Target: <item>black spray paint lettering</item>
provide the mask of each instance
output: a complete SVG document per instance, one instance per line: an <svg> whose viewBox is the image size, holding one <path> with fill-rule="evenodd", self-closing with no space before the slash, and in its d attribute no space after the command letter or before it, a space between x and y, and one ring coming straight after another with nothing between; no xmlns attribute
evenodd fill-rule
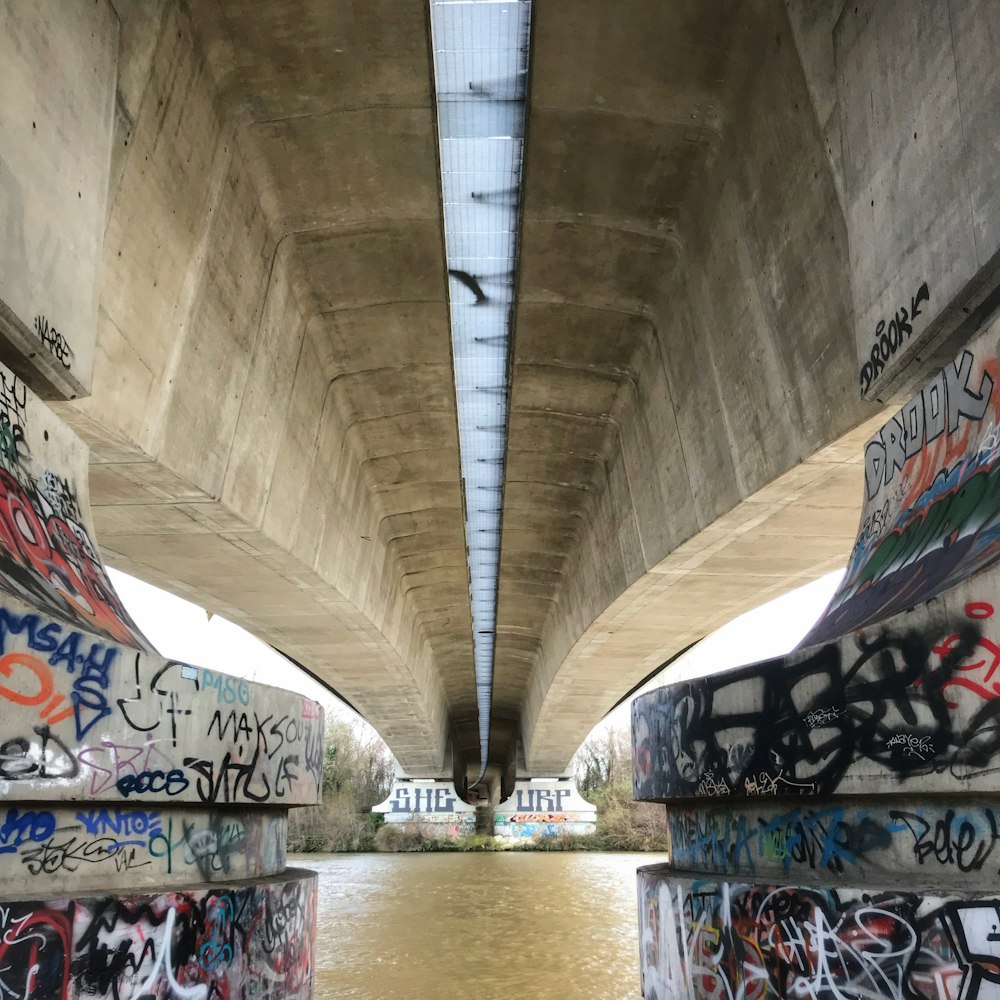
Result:
<svg viewBox="0 0 1000 1000"><path fill-rule="evenodd" d="M930 820L917 813L893 810L889 813L895 829L905 828L914 836L913 852L919 864L923 865L930 857L941 865L956 865L961 872L979 871L993 851L1000 834L993 810L983 810L988 822L988 830L979 831L969 817L956 817L955 810L948 810L944 816L935 820Z"/></svg>
<svg viewBox="0 0 1000 1000"><path fill-rule="evenodd" d="M79 763L64 742L45 725L37 725L32 728L41 741L37 743L26 737L15 737L0 743L0 778L8 781L23 780L75 778L79 773Z"/></svg>
<svg viewBox="0 0 1000 1000"><path fill-rule="evenodd" d="M25 384L16 376L0 371L0 458L7 469L15 469L28 452L25 437L27 390Z"/></svg>
<svg viewBox="0 0 1000 1000"><path fill-rule="evenodd" d="M888 486L907 461L945 432L950 436L958 429L961 417L978 422L985 416L995 384L991 375L984 370L977 390L970 386L975 358L970 351L965 350L959 359L950 363L893 417L881 429L879 440L870 441L865 450L865 476L867 499L872 500L883 485Z"/></svg>
<svg viewBox="0 0 1000 1000"><path fill-rule="evenodd" d="M867 760L885 768L899 779L951 769L957 778L994 765L1000 750L1000 699L986 703L959 729L951 718L943 690L981 637L974 626L966 624L943 633L957 637L936 667L930 656L940 640L911 633L856 637L857 653L852 663L844 661L842 648L834 642L817 648L802 660L778 658L742 671L738 678L724 675L679 684L633 704L633 730L659 749L653 756L636 747L635 797L657 799L670 796L705 794L700 785L708 774L724 780L726 794L747 796L746 777L760 787L762 775L779 780L787 794L833 793L854 761ZM901 730L925 742L926 760L892 744L893 736ZM810 728L803 719L820 708L839 710L827 725ZM753 745L753 752L733 764L727 749L736 742Z"/></svg>
<svg viewBox="0 0 1000 1000"><path fill-rule="evenodd" d="M34 325L34 330L41 341L61 365L67 370L72 366L73 352L67 340L43 315L35 316Z"/></svg>
<svg viewBox="0 0 1000 1000"><path fill-rule="evenodd" d="M921 304L929 300L929 291L927 283L923 282L911 298L909 311L902 305L888 322L883 319L878 322L875 332L875 342L871 348L869 359L860 369L860 381L862 393L866 392L878 376L884 370L889 359L901 349L906 339L912 335L912 321L921 314Z"/></svg>

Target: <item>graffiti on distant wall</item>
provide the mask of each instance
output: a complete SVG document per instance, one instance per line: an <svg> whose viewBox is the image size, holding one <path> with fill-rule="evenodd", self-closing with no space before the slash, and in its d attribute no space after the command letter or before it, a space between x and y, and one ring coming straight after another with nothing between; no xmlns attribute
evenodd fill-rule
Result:
<svg viewBox="0 0 1000 1000"><path fill-rule="evenodd" d="M865 448L865 501L858 536L843 581L825 614L803 641L804 646L826 641L924 602L987 567L1000 555L1000 394L996 389L1000 366L992 331L972 343L890 419Z"/></svg>
<svg viewBox="0 0 1000 1000"><path fill-rule="evenodd" d="M390 812L407 814L416 813L454 813L458 800L453 788L442 784L428 786L397 783L390 794Z"/></svg>
<svg viewBox="0 0 1000 1000"><path fill-rule="evenodd" d="M903 869L922 871L927 877L973 875L994 880L1000 875L1000 809L985 805L940 805L910 801L904 804L876 803L861 806L842 803L812 807L790 804L717 810L670 807L668 811L672 863L681 868L733 875L787 876L820 872L858 877L869 873L882 874Z"/></svg>
<svg viewBox="0 0 1000 1000"><path fill-rule="evenodd" d="M581 796L574 782L563 779L518 779L511 794L494 813L494 830L497 835L512 839L550 837L571 834L592 834L596 827L596 808Z"/></svg>
<svg viewBox="0 0 1000 1000"><path fill-rule="evenodd" d="M0 366L0 586L29 603L88 630L121 643L146 649L150 648L121 603L104 568L77 501L78 489L60 473L46 466L44 455L55 450L47 429L40 434L29 427L29 413L33 406L40 406L18 377Z"/></svg>
<svg viewBox="0 0 1000 1000"><path fill-rule="evenodd" d="M298 695L250 686L244 681L125 647L10 603L0 607L0 783L19 783L21 797L34 785L34 797L45 794L44 789L74 785L89 798L134 801L150 794L188 802L281 804L314 802L319 793L322 765L323 717L319 707Z"/></svg>
<svg viewBox="0 0 1000 1000"><path fill-rule="evenodd" d="M916 776L945 773L963 782L1000 769L1000 632L990 603L974 599L967 585L950 594L948 602L891 620L879 628L757 664L656 690L633 701L634 783L636 798L772 796L845 792L845 776L884 775L902 783ZM957 604L964 612L954 618L945 609ZM976 585L993 588L980 578Z"/></svg>
<svg viewBox="0 0 1000 1000"><path fill-rule="evenodd" d="M373 812L384 814L386 822L421 827L428 836L455 838L475 831L475 807L460 799L451 781L412 781L397 777L387 799L373 808Z"/></svg>
<svg viewBox="0 0 1000 1000"><path fill-rule="evenodd" d="M249 998L256 1000L305 1000L311 996L314 973L313 934L316 905L315 876L295 875L271 882L154 895L0 904L0 985L4 996L24 1000L203 1000Z"/></svg>
<svg viewBox="0 0 1000 1000"><path fill-rule="evenodd" d="M644 1000L723 998L727 1000L782 1000L793 997L839 1000L862 997L883 1000L992 1000L1000 994L1000 898L967 899L878 890L826 889L675 879L664 869L639 869L640 965Z"/></svg>

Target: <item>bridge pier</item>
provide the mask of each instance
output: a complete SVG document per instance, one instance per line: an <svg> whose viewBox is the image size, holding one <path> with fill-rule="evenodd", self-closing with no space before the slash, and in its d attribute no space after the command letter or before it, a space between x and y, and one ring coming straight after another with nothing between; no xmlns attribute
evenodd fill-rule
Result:
<svg viewBox="0 0 1000 1000"><path fill-rule="evenodd" d="M397 775L387 798L371 810L383 815L386 823L398 825L430 838L441 839L453 839L476 832L476 806L463 801L458 795L452 779L415 779Z"/></svg>
<svg viewBox="0 0 1000 1000"><path fill-rule="evenodd" d="M511 843L522 843L526 840L563 834L592 834L596 827L596 807L582 798L572 777L518 778L509 797L490 811L492 830L483 829L482 814L485 807L464 802L457 794L451 779L414 779L397 775L388 798L372 809L384 815L386 823L398 824L430 837L451 839L474 833L489 833Z"/></svg>
<svg viewBox="0 0 1000 1000"><path fill-rule="evenodd" d="M0 366L3 413L0 434L0 794L0 965L6 995L32 1000L155 995L194 1000L215 996L253 996L262 1000L305 1000L312 996L316 879L310 872L286 869L286 810L319 801L322 766L323 711L302 696L163 658L151 649L115 594L94 543L88 499L86 448L10 370Z"/></svg>
<svg viewBox="0 0 1000 1000"><path fill-rule="evenodd" d="M645 998L856 996L976 1000L1000 996L1000 799L995 778L1000 765L1000 569L996 564L1000 489L996 489L1000 412L997 320L891 419L866 449L866 499L859 536L841 587L803 646L783 657L664 687L633 701L634 788L637 799L667 803L672 845L670 864L640 869L638 874L642 985Z"/></svg>
<svg viewBox="0 0 1000 1000"><path fill-rule="evenodd" d="M523 843L525 839L535 839L563 834L587 834L595 832L597 808L581 796L573 779L568 777L517 778L511 795L494 810L494 835L515 843Z"/></svg>
<svg viewBox="0 0 1000 1000"><path fill-rule="evenodd" d="M0 54L10 98L0 107L0 194L8 224L0 252L0 543L0 994L22 1000L153 997L180 1000L251 996L258 1000L308 1000L313 993L316 880L312 873L286 868L286 810L320 800L324 712L302 696L160 657L128 616L102 564L90 509L88 449L43 400L74 400L90 394L97 346L97 294L110 189L132 132L123 104L115 102L120 21L110 3L71 4L44 0L5 8ZM136 501L136 531L147 530L164 506ZM124 379L122 392L145 393Z"/></svg>

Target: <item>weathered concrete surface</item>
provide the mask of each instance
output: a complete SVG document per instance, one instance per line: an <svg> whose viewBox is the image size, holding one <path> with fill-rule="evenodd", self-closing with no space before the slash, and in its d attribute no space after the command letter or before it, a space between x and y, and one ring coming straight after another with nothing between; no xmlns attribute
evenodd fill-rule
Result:
<svg viewBox="0 0 1000 1000"><path fill-rule="evenodd" d="M117 17L108 0L92 3L40 0L36 3L5 3L0 11L0 128L0 214L4 219L0 244L0 359L45 397L73 399L90 391L96 337L97 285L107 201L116 85Z"/></svg>
<svg viewBox="0 0 1000 1000"><path fill-rule="evenodd" d="M891 107L903 79L912 96L955 71L963 121L989 123L993 73L968 74L965 62L993 42L962 25L994 14L971 0L948 0L949 28L927 2L914 44L935 58L878 63L870 46L906 3L867 4L849 26L840 4L636 0L626 17L604 5L555 0L536 6L494 690L492 766L507 775L520 745L533 773L560 773L585 732L641 675L615 669L623 658L652 667L731 612L778 592L780 572L813 578L846 556L853 533L846 502L821 498L845 470L788 472L876 411L857 399L859 309L897 309L895 284L859 293L857 254L868 247L913 303L925 280L934 315L958 302L947 251L917 246L924 208L907 207L904 174L889 179L895 243L871 243L862 199L909 124L911 108L847 171L837 147L866 137L865 78L844 76L849 59ZM410 775L439 776L450 758L460 779L479 759L426 13L422 0L379 0L359 6L313 0L117 0L119 52L108 209L100 273L93 396L59 408L91 446L96 533L112 561L242 624L319 674L377 725ZM977 225L969 268L990 260L989 158L968 141L960 160ZM717 558L717 615L679 578L700 557ZM746 531L765 496L772 515L765 553ZM944 160L931 158L917 194L932 201ZM652 608L669 609L654 637ZM797 521L791 499L807 504Z"/></svg>
<svg viewBox="0 0 1000 1000"><path fill-rule="evenodd" d="M526 702L524 731L532 735L525 749L525 766L531 773L564 773L569 761L569 752L585 711L594 723L617 702L606 680L612 674L623 692L633 689L674 654L743 613L796 587L845 565L845 537L856 533L863 504L858 485L863 475L864 443L884 424L888 411L861 425L755 493L672 552L625 590L579 637L561 663L552 661L533 687Z"/></svg>
<svg viewBox="0 0 1000 1000"><path fill-rule="evenodd" d="M227 615L319 672L375 722L398 754L418 771L441 767L451 706L462 702L470 631L427 50L422 4L374 4L358 15L322 4L148 4L121 9L130 127L112 200L105 245L96 379L92 398L66 414L93 446L96 517L102 543L118 565ZM382 57L370 57L375 37Z"/></svg>
<svg viewBox="0 0 1000 1000"><path fill-rule="evenodd" d="M581 733L614 703L606 678L619 675L599 651L586 681L577 671L574 648L609 609L681 546L782 473L868 415L847 380L853 366L847 239L831 174L787 24L774 4L637 4L625 16L600 6L548 2L536 9L522 251L500 589L495 714L516 714L530 773L561 773L570 752L570 718ZM760 552L744 551L748 557L714 593L729 606L759 600ZM657 630L668 656L684 647L695 627L682 583ZM821 529L809 512L773 556L798 561L796 538L851 530L832 498ZM844 551L844 535L811 542L814 566ZM642 632L622 622L622 644L649 649ZM633 685L656 664L628 672Z"/></svg>
<svg viewBox="0 0 1000 1000"><path fill-rule="evenodd" d="M813 3L785 0L814 105L827 139L826 146L842 198L851 246L851 280L855 309L859 388L870 397L904 399L926 373L945 363L995 306L1000 266L994 141L1000 104L1000 77L989 68L997 63L1000 11L992 0L919 0L915 3L845 2ZM926 282L929 295L914 314L915 294ZM900 53L920 51L921 59L901 59Z"/></svg>
<svg viewBox="0 0 1000 1000"><path fill-rule="evenodd" d="M93 489L98 536L115 563L244 624L327 679L380 728L410 775L439 773L451 738L459 761L477 747L470 632L425 16L422 3L368 4L363 13L313 2L121 5L119 128L101 286L98 355L93 398L63 410L94 449ZM773 5L647 4L617 20L599 7L555 3L536 12L534 70L495 690L496 762L506 768L519 738L530 748L535 711L569 651L596 616L680 544L864 416L845 377L853 365L845 236L833 182L787 25ZM607 677L578 698L552 773L560 773L583 733L629 685ZM778 128L769 107L789 101L789 87L802 97ZM792 194L803 206L776 230L770 221ZM567 67L566 30L580 43ZM585 87L572 82L579 66L588 66Z"/></svg>

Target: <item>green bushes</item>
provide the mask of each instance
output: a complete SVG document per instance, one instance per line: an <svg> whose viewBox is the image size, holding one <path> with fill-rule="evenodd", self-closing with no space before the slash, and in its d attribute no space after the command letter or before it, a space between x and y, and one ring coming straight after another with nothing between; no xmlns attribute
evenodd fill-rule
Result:
<svg viewBox="0 0 1000 1000"><path fill-rule="evenodd" d="M617 851L669 851L669 833L665 806L657 804L635 802L632 796L632 770L630 734L627 729L609 730L588 738L573 757L578 785L583 796L597 806L597 828L594 834L578 838L574 849Z"/></svg>
<svg viewBox="0 0 1000 1000"><path fill-rule="evenodd" d="M433 835L429 828L419 823L404 823L402 824L386 824L379 829L374 839L377 850L384 852L479 852L502 850L492 836L479 834L468 834L455 838L438 837Z"/></svg>
<svg viewBox="0 0 1000 1000"><path fill-rule="evenodd" d="M338 852L371 851L376 849L375 836L382 823L381 815L371 813L371 807L387 797L391 785L393 770L392 758L383 741L368 728L343 719L335 719L328 724L325 736L323 768L323 802L319 806L290 810L288 826L288 850L294 852Z"/></svg>

